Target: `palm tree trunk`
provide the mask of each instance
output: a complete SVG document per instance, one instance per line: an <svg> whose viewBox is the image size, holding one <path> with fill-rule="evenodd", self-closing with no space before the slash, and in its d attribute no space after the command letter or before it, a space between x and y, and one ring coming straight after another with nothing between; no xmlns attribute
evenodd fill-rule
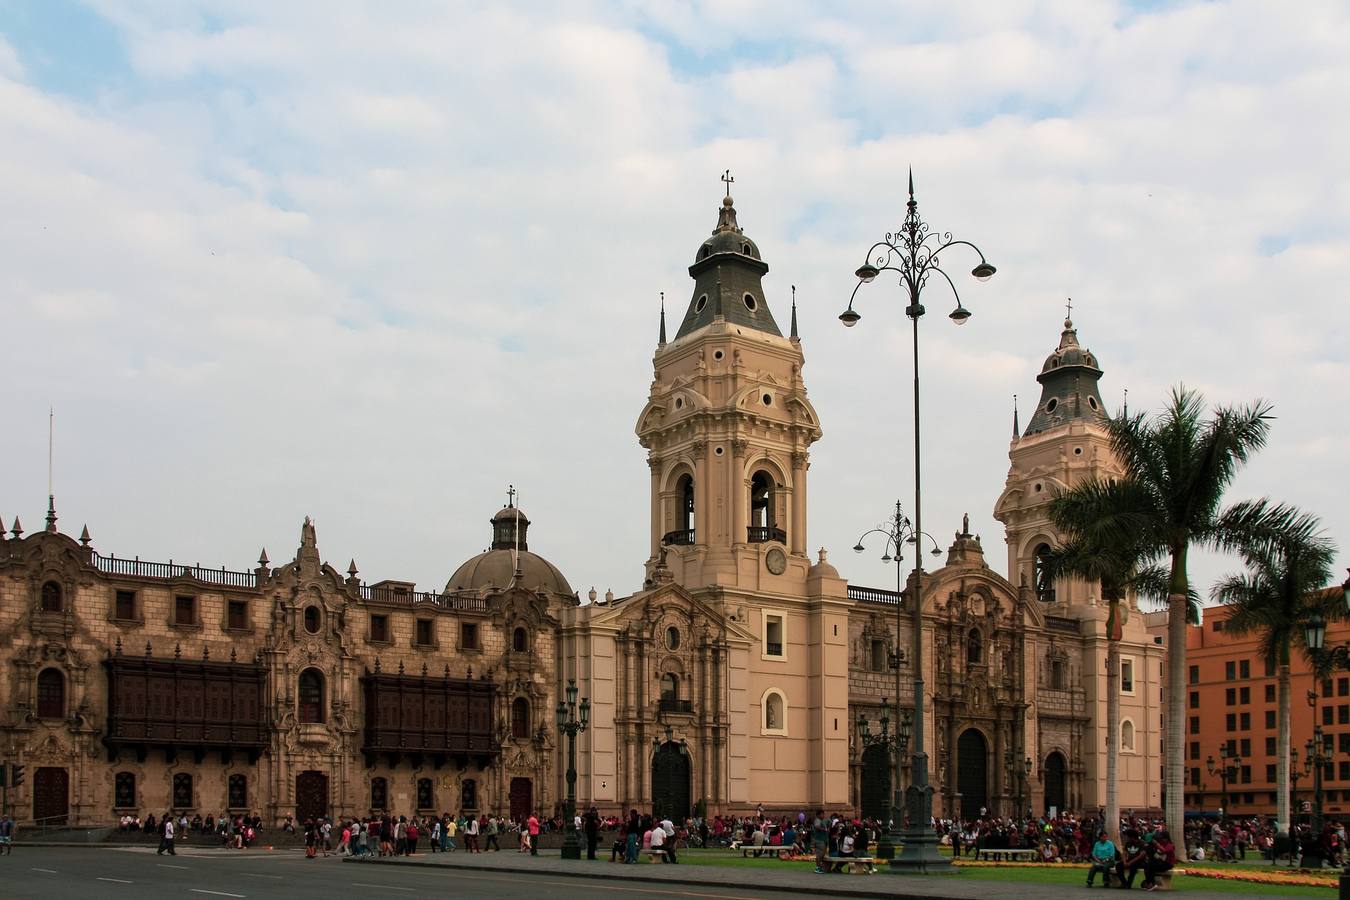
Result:
<svg viewBox="0 0 1350 900"><path fill-rule="evenodd" d="M1180 558L1182 591L1177 592L1175 572L1178 557L1174 556L1174 579L1169 597L1168 646L1167 725L1165 763L1165 816L1168 829L1176 849L1176 855L1179 862L1186 860L1184 810L1184 756L1183 758L1186 690L1186 636L1188 603L1184 575L1185 555L1184 550Z"/></svg>
<svg viewBox="0 0 1350 900"><path fill-rule="evenodd" d="M1286 644L1282 651L1277 680L1278 725L1277 790L1277 832L1289 832L1292 822L1292 811L1290 807L1289 772L1290 752L1290 720L1291 710L1290 685L1291 675L1288 660L1289 651Z"/></svg>
<svg viewBox="0 0 1350 900"><path fill-rule="evenodd" d="M1120 661L1117 641L1108 639L1107 668L1107 734L1105 828L1110 839L1118 842L1120 817L1118 791L1118 776L1120 741Z"/></svg>

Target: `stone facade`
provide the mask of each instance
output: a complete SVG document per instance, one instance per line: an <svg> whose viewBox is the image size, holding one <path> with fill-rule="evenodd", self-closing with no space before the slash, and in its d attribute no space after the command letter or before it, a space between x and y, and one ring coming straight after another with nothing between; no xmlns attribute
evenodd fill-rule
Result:
<svg viewBox="0 0 1350 900"><path fill-rule="evenodd" d="M551 808L557 799L556 736L550 717L555 701L558 612L576 603L532 553L494 550L523 562L500 584L482 579L442 593L420 593L404 582L361 583L354 562L345 576L320 559L314 527L307 519L294 560L272 568L264 552L257 569L241 572L103 557L85 534L79 542L60 532L52 511L45 530L24 537L18 524L0 546L0 679L0 758L26 765L26 781L9 799L19 818L100 824L124 813L251 811L275 822L288 815L346 815L388 809L400 812L475 809L502 813ZM456 736L447 704L472 695L465 735ZM238 695L258 694L257 715L242 714Z"/></svg>
<svg viewBox="0 0 1350 900"><path fill-rule="evenodd" d="M1014 423L1007 483L993 510L1006 529L1007 576L994 571L967 524L955 531L943 565L893 591L849 585L807 539L810 448L824 433L805 386L795 309L785 338L760 284L767 267L727 196L689 271L695 287L676 336L667 342L663 310L650 393L635 427L650 467L650 542L643 587L628 597L578 600L560 571L527 548L528 520L512 502L492 517L492 547L462 564L440 592L418 593L409 582L362 583L353 562L344 575L322 561L308 519L293 560L240 572L108 558L58 530L53 509L44 530L25 538L17 522L0 547L0 757L29 767L28 781L11 800L20 817L103 823L126 809L139 812L252 810L265 816L475 809L509 814L560 809L567 755L551 714L571 680L590 704L590 725L577 739L577 797L606 811L653 807L666 814L850 808L884 816L891 793L889 756L863 745L856 720L896 722L913 701L914 666L921 666L929 695L924 726L937 814L1097 808L1105 804L1107 659L1114 650L1121 666L1120 804L1125 810L1160 806L1161 647L1146 632L1132 597L1119 641L1107 641L1107 610L1093 584L1045 579L1038 556L1060 540L1047 515L1051 496L1089 477L1116 474L1096 384L1103 372L1068 321L1040 376L1042 396L1025 433ZM921 601L924 658L908 659L915 596Z"/></svg>

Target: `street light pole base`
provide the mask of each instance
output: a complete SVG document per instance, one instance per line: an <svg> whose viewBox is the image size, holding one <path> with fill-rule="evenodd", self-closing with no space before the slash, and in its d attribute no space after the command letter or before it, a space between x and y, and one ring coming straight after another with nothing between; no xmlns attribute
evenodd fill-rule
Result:
<svg viewBox="0 0 1350 900"><path fill-rule="evenodd" d="M574 829L570 829L565 836L561 851L561 859L577 860L581 860L581 847L577 833Z"/></svg>
<svg viewBox="0 0 1350 900"><path fill-rule="evenodd" d="M958 869L952 864L951 858L940 853L938 835L929 827L912 827L903 833L903 845L898 855L889 861L888 872L900 874L912 874L933 875L956 874Z"/></svg>

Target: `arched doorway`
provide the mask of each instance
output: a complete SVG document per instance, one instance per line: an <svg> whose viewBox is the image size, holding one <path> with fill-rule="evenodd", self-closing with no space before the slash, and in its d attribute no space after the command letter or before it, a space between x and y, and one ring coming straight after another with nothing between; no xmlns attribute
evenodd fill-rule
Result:
<svg viewBox="0 0 1350 900"><path fill-rule="evenodd" d="M1052 808L1059 812L1063 812L1067 805L1067 768L1066 761L1063 755L1057 751L1052 753L1046 758L1044 769L1045 804L1047 811Z"/></svg>
<svg viewBox="0 0 1350 900"><path fill-rule="evenodd" d="M316 771L306 771L298 774L296 780L296 820L301 823L311 819L316 819L328 816L328 776L324 773Z"/></svg>
<svg viewBox="0 0 1350 900"><path fill-rule="evenodd" d="M987 744L984 737L978 730L971 728L962 733L958 740L958 777L957 788L961 796L961 814L964 819L978 818L982 809L988 809L987 774Z"/></svg>
<svg viewBox="0 0 1350 900"><path fill-rule="evenodd" d="M691 813L691 768L688 756L679 743L667 741L658 748L652 761L652 791L654 815L659 819L669 817L672 821L680 822Z"/></svg>
<svg viewBox="0 0 1350 900"><path fill-rule="evenodd" d="M890 762L889 748L883 745L873 745L863 751L861 762L860 809L862 817L876 820L883 823L889 820L891 813L891 788L892 768Z"/></svg>
<svg viewBox="0 0 1350 900"><path fill-rule="evenodd" d="M509 797L510 818L516 822L527 820L533 809L533 802L532 779L525 777L513 777L510 782Z"/></svg>
<svg viewBox="0 0 1350 900"><path fill-rule="evenodd" d="M33 791L33 815L37 825L58 825L66 822L69 811L69 777L66 768L48 767L41 767L34 772Z"/></svg>

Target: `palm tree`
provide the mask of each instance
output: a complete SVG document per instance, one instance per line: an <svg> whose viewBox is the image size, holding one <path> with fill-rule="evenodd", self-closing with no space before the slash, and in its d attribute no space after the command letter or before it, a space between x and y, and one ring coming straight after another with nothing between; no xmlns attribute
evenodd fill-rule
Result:
<svg viewBox="0 0 1350 900"><path fill-rule="evenodd" d="M1277 664L1278 739L1277 776L1277 822L1280 829L1287 829L1291 821L1289 783L1290 725L1290 679L1291 649L1301 646L1307 656L1303 628L1313 614L1326 615L1329 611L1322 589L1330 579L1336 547L1323 536L1318 518L1287 505L1273 505L1264 500L1236 504L1220 518L1223 529L1237 537L1235 547L1247 571L1222 578L1212 590L1212 598L1233 607L1226 629L1237 635L1256 632L1260 637L1262 655Z"/></svg>
<svg viewBox="0 0 1350 900"><path fill-rule="evenodd" d="M1120 746L1120 668L1118 644L1122 624L1120 602L1124 600L1140 560L1139 548L1132 546L1093 546L1079 537L1087 524L1076 521L1073 516L1080 509L1071 492L1052 501L1049 513L1055 525L1070 536L1070 542L1045 556L1046 573L1054 577L1076 576L1085 580L1100 582L1102 599L1108 604L1110 610L1107 622L1107 733L1106 802L1104 827L1112 840L1117 840L1119 827L1118 764Z"/></svg>
<svg viewBox="0 0 1350 900"><path fill-rule="evenodd" d="M1265 444L1269 429L1271 406L1261 401L1245 407L1219 407L1208 420L1202 395L1177 386L1164 409L1155 417L1124 414L1107 422L1112 448L1124 471L1123 477L1088 481L1073 489L1073 519L1085 526L1081 536L1091 544L1108 547L1134 543L1168 558L1167 712L1165 765L1166 819L1170 832L1178 837L1178 855L1184 859L1184 718L1186 683L1185 638L1190 609L1187 557L1191 546L1224 547L1226 534L1218 518L1223 494L1242 465Z"/></svg>

